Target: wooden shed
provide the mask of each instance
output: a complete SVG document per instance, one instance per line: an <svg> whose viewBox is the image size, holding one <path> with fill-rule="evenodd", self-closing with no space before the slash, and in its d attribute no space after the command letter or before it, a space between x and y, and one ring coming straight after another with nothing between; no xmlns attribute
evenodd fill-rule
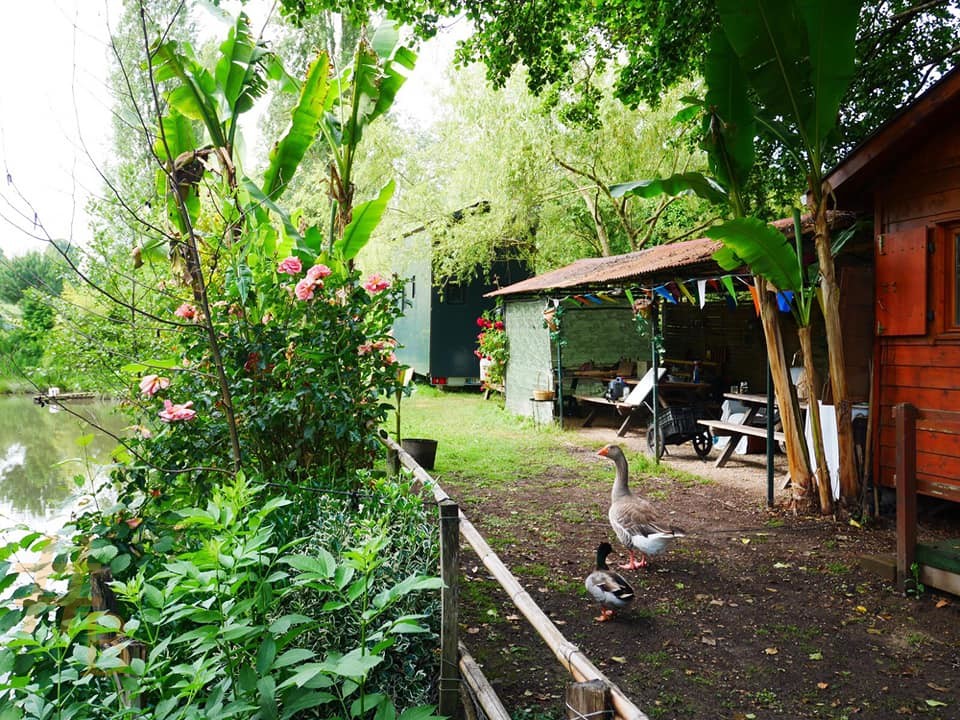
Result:
<svg viewBox="0 0 960 720"><path fill-rule="evenodd" d="M910 403L923 413L960 410L960 139L955 122L960 113L960 71L954 70L850 153L826 179L836 193L837 207L873 218L873 254L875 266L874 317L872 330L873 386L875 417L873 436L873 477L880 485L895 487L898 444L893 408L900 403ZM916 492L960 502L960 437L946 429L919 424L915 436Z"/></svg>

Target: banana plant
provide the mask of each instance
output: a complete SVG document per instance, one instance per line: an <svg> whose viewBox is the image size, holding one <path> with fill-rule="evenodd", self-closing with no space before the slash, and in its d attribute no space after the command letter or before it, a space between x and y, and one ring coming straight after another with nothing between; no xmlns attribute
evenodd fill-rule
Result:
<svg viewBox="0 0 960 720"><path fill-rule="evenodd" d="M757 116L759 126L800 162L806 173L808 207L814 219L814 235L820 275L820 299L827 333L829 366L838 430L841 495L851 510L859 494L859 480L855 469L851 411L847 387L839 304L839 288L835 273L830 229L826 212L830 188L824 187L824 156L837 135L838 110L855 71L855 39L862 0L717 0L721 26L759 102Z"/></svg>

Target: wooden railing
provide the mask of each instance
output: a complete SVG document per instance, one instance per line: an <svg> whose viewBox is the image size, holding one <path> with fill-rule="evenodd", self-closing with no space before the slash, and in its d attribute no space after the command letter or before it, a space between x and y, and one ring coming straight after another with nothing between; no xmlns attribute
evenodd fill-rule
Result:
<svg viewBox="0 0 960 720"><path fill-rule="evenodd" d="M460 536L468 543L483 564L506 592L511 601L546 643L560 663L580 685L569 689L566 696L568 705L580 698L593 704L597 689L608 699L617 717L623 720L650 720L647 716L574 645L567 640L556 626L530 596L465 515L457 508L456 516ZM388 449L388 466L399 464L408 469L418 481L431 491L441 510L441 522L450 523L456 505L438 483L407 453L391 438L382 436L381 440ZM451 565L453 557L458 556L458 552L441 547L441 570L449 597L456 598L456 590L449 590L456 585L459 568ZM442 677L453 667L462 665L448 656L442 660ZM449 618L441 620L442 632L456 632L456 621ZM494 708L484 711L491 719L504 710L498 699ZM459 642L441 637L441 650L459 646ZM440 714L444 714L444 688L449 686L441 676L441 701ZM450 532L441 528L441 538L448 537ZM582 706L573 708L578 713L582 713ZM447 600L443 609L447 611Z"/></svg>

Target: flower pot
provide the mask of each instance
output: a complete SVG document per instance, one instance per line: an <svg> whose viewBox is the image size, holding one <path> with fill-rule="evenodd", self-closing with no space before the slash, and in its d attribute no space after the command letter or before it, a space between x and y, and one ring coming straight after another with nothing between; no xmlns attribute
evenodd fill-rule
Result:
<svg viewBox="0 0 960 720"><path fill-rule="evenodd" d="M479 378L481 382L487 382L489 377L489 369L493 362L493 361L489 359L484 357L479 360Z"/></svg>
<svg viewBox="0 0 960 720"><path fill-rule="evenodd" d="M410 438L401 440L401 447L422 467L428 470L432 470L434 466L438 441L431 439Z"/></svg>
<svg viewBox="0 0 960 720"><path fill-rule="evenodd" d="M548 401L554 399L554 391L552 390L535 389L533 392L533 396L534 400L541 401Z"/></svg>

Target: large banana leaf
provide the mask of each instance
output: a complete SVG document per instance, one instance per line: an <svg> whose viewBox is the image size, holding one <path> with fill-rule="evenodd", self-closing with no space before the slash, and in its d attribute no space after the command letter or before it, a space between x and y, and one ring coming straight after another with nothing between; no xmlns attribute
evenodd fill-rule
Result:
<svg viewBox="0 0 960 720"><path fill-rule="evenodd" d="M226 104L226 116L224 123L229 122L228 140L232 144L236 131L236 118L253 107L254 101L266 92L267 84L265 76L266 68L263 63L268 51L256 42L249 32L249 19L244 13L240 13L234 26L230 31L227 38L220 46L220 56L215 69L216 85Z"/></svg>
<svg viewBox="0 0 960 720"><path fill-rule="evenodd" d="M650 198L665 194L671 196L692 193L711 202L722 204L728 203L728 196L724 189L713 179L696 172L688 172L675 174L666 178L658 178L614 184L608 188L613 197L634 196Z"/></svg>
<svg viewBox="0 0 960 720"><path fill-rule="evenodd" d="M392 179L381 191L376 199L354 206L352 219L345 229L342 237L334 243L334 248L344 261L351 261L369 240L372 233L379 224L385 210L395 190L395 184Z"/></svg>
<svg viewBox="0 0 960 720"><path fill-rule="evenodd" d="M835 127L839 105L852 77L854 66L853 49L861 0L716 0L722 27L761 102L763 116L771 120L782 118L795 128L801 145L812 163L819 164L826 138Z"/></svg>
<svg viewBox="0 0 960 720"><path fill-rule="evenodd" d="M174 42L168 42L157 47L155 54L158 59L156 70L156 80L160 82L177 78L181 83L166 96L172 107L188 118L202 122L215 146L220 147L226 146L226 140L221 128L216 100L216 79L193 58L192 50L188 44L183 44L183 53L178 52L178 45Z"/></svg>
<svg viewBox="0 0 960 720"><path fill-rule="evenodd" d="M828 133L836 125L840 105L853 77L855 66L856 35L862 0L835 0L829 3L822 0L797 0L800 12L806 26L808 36L813 88L815 96L813 114L808 120L812 142L817 149L824 147Z"/></svg>
<svg viewBox="0 0 960 720"><path fill-rule="evenodd" d="M712 33L704 68L704 75L707 86L705 105L708 111L704 117L704 148L708 153L709 166L713 175L736 195L744 187L755 160L755 109L748 98L747 81L738 59L724 33L718 28Z"/></svg>
<svg viewBox="0 0 960 720"><path fill-rule="evenodd" d="M306 79L301 90L299 100L291 115L291 124L286 134L270 152L269 163L263 182L263 191L265 195L275 200L284 190L317 135L330 88L328 77L329 61L326 54L322 53L314 61L309 68Z"/></svg>
<svg viewBox="0 0 960 720"><path fill-rule="evenodd" d="M752 273L764 277L780 290L801 291L803 284L801 262L794 247L783 234L768 224L754 217L741 217L708 229L705 234L709 237L721 241L724 246L713 257L724 270L733 270L745 264L749 267Z"/></svg>

